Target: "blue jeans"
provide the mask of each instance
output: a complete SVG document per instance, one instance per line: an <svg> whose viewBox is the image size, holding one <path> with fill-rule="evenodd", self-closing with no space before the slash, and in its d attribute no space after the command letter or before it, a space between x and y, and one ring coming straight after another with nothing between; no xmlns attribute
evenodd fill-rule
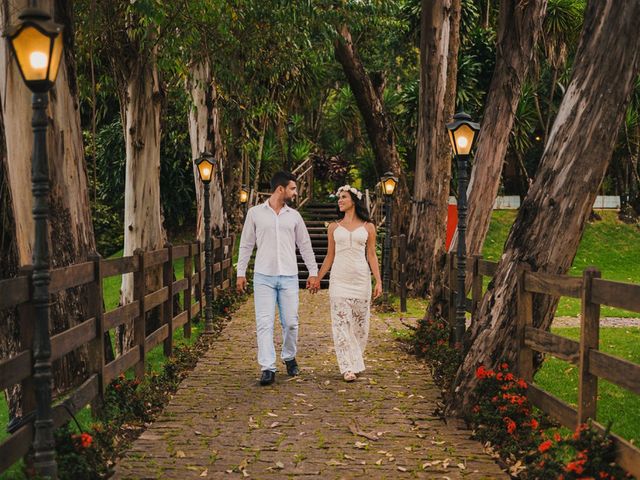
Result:
<svg viewBox="0 0 640 480"><path fill-rule="evenodd" d="M295 358L298 332L298 319L299 289L298 276L271 276L254 273L254 297L256 317L258 356L258 362L262 370L276 371L276 355L273 336L274 332L275 314L276 305L278 306L283 338L281 357L284 362Z"/></svg>

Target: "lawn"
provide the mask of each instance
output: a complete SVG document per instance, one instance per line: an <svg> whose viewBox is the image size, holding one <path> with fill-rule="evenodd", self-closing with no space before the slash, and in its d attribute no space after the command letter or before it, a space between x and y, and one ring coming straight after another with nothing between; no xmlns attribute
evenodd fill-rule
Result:
<svg viewBox="0 0 640 480"><path fill-rule="evenodd" d="M587 224L581 243L568 275L581 276L584 269L590 266L594 266L600 269L603 278L611 280L632 283L640 283L640 230L637 226L625 224L617 220L617 212L609 211L599 211L602 221L597 221ZM492 220L483 251L483 258L494 261L498 261L503 252L503 246L516 215L516 211L505 210L494 212ZM556 316L577 316L580 311L580 303L579 299L561 298ZM602 307L601 312L602 317L640 317L640 314L609 307Z"/></svg>

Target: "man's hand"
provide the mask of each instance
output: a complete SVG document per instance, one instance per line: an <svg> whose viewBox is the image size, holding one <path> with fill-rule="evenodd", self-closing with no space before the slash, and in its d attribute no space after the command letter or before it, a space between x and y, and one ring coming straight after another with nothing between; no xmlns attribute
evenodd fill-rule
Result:
<svg viewBox="0 0 640 480"><path fill-rule="evenodd" d="M320 283L317 276L310 276L307 280L306 287L310 292L314 294L318 291L320 287Z"/></svg>
<svg viewBox="0 0 640 480"><path fill-rule="evenodd" d="M247 285L247 281L246 277L237 277L236 287L238 292L239 293L243 293L246 291Z"/></svg>

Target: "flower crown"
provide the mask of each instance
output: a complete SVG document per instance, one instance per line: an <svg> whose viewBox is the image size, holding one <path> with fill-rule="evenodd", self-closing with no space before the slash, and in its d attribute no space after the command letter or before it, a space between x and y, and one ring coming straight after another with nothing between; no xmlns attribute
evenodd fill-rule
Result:
<svg viewBox="0 0 640 480"><path fill-rule="evenodd" d="M352 193L360 200L362 199L362 192L361 192L355 188L347 184L338 188L336 194L338 194L342 191L348 191Z"/></svg>

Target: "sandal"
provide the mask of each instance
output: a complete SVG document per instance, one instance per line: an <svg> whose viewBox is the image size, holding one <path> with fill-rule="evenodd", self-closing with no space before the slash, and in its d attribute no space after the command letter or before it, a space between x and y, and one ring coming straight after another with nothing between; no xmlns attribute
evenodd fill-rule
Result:
<svg viewBox="0 0 640 480"><path fill-rule="evenodd" d="M356 380L356 378L357 378L355 373L349 371L344 373L343 377L346 382L352 382Z"/></svg>

